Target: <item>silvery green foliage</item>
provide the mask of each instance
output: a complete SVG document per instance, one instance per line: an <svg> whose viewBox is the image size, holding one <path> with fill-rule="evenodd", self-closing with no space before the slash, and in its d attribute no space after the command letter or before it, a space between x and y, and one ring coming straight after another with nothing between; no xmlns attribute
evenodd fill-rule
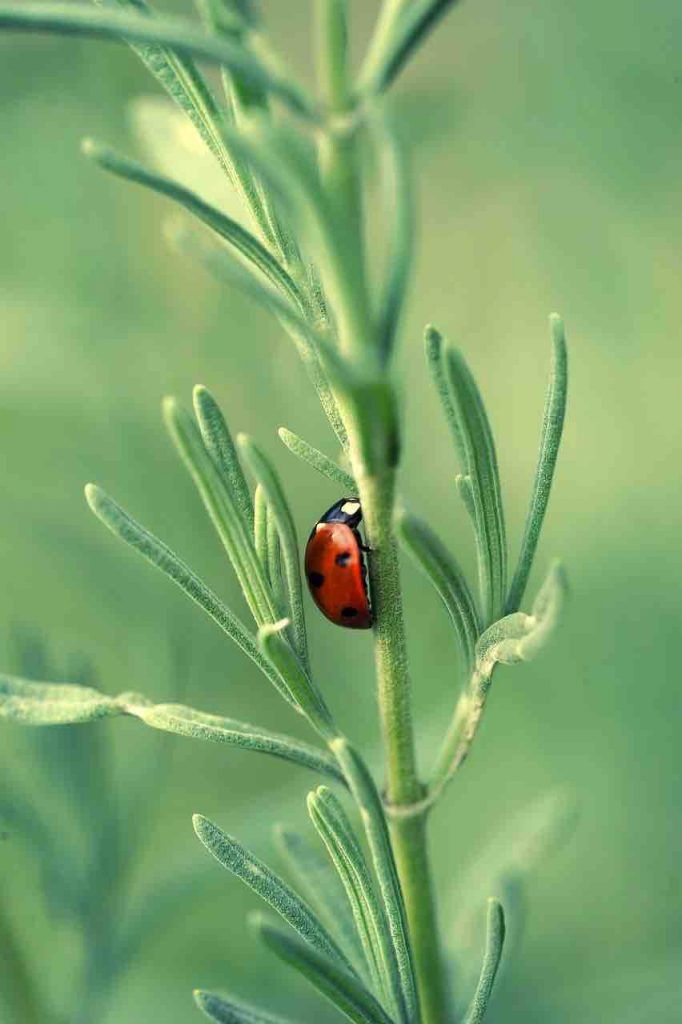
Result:
<svg viewBox="0 0 682 1024"><path fill-rule="evenodd" d="M234 216L189 186L89 140L83 153L112 174L165 197L186 219L167 228L169 241L220 279L242 288L276 317L302 360L342 453L338 462L287 428L279 432L285 447L311 468L361 499L367 532L378 691L385 752L386 788L382 795L362 754L341 734L310 665L297 531L279 471L255 439L240 435L235 444L219 406L206 387L195 388L192 412L170 397L162 404L165 426L244 594L250 620L242 622L185 561L97 486L87 485L86 498L100 522L181 588L244 653L313 732L314 743L173 703L154 704L136 692L110 697L92 688L0 676L0 717L30 725L80 723L127 714L155 729L277 756L321 775L338 790L318 787L307 798L316 846L288 831L279 837L300 892L218 825L197 814L194 831L220 864L259 895L290 927L258 917L255 930L273 954L297 970L348 1019L363 1024L442 1024L451 1020L426 843L427 816L467 757L482 721L496 667L528 662L546 644L558 619L565 590L564 573L555 565L528 613L520 610L547 506L563 425L568 376L562 322L552 317L553 360L535 482L517 565L510 574L502 487L493 432L480 389L462 353L432 327L426 333L427 359L460 465L455 489L470 517L478 564L477 587L471 587L453 554L428 525L405 511L395 516L402 425L392 365L412 261L413 209L405 163L383 96L454 0L385 0L356 78L347 67L346 0L317 0L318 91L313 95L286 68L263 29L254 4L243 0L198 0L200 23L162 16L145 0L97 0L97 6L25 1L0 4L0 30L55 32L128 42L198 133L242 204L243 216ZM417 772L397 538L432 582L449 615L459 653L455 673L464 685L430 779L422 781ZM478 982L454 1002L469 1005L462 1024L480 1024L486 1012L503 951L505 918L499 899L488 903L487 933ZM364 149L372 150L380 175L387 243L376 290L368 273L363 217ZM257 1024L277 1020L265 1011L204 991L196 993L197 1005L212 1021ZM195 61L207 61L219 67L224 95L219 98Z"/></svg>
<svg viewBox="0 0 682 1024"><path fill-rule="evenodd" d="M139 859L149 831L134 827L141 794L151 806L160 806L159 777L141 777L135 789L117 786L112 771L111 733L105 728L76 729L63 726L64 720L90 720L110 713L113 702L86 683L94 681L93 669L80 658L71 658L71 670L81 685L48 687L49 694L38 684L19 685L2 678L3 717L24 723L41 721L47 728L32 733L29 749L35 782L28 788L14 776L9 752L3 753L0 777L0 831L4 873L8 875L20 856L36 866L38 904L57 935L65 925L82 950L72 968L71 983L60 1001L30 944L32 929L17 928L2 897L0 901L0 1017L9 1024L35 1024L48 1020L68 1020L70 1024L85 1024L104 1012L138 955L209 875L195 863L172 863L149 878L141 878L135 896L131 887L132 867ZM10 638L18 667L25 672L60 675L40 638L27 630L14 630ZM166 777L171 748L160 736L154 756L162 779ZM179 676L185 659L174 649L172 674Z"/></svg>

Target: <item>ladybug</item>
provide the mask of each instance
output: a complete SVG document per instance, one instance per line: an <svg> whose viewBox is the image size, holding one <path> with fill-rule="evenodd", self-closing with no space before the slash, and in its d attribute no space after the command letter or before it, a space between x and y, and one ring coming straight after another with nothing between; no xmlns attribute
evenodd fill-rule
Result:
<svg viewBox="0 0 682 1024"><path fill-rule="evenodd" d="M337 502L317 522L308 540L305 553L305 573L312 597L320 611L333 623L350 629L367 629L372 627L372 614L369 603L366 576L365 550L358 529L363 514L358 498L348 497Z"/></svg>

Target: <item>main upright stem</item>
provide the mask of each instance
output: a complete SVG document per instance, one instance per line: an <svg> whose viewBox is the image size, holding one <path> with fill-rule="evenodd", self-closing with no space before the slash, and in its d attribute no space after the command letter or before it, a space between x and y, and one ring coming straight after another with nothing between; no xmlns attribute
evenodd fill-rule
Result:
<svg viewBox="0 0 682 1024"><path fill-rule="evenodd" d="M370 548L369 566L374 625L376 675L386 769L386 793L394 850L405 903L421 1013L421 1024L446 1024L445 996L436 917L428 858L424 815L409 811L422 798L422 786L418 778L412 721L410 686L397 546L393 528L395 469L390 461L393 448L390 437L377 446L387 454L385 460L368 464L363 446L363 435L353 403L344 401L342 410L350 444L350 457L365 521L366 535ZM330 120L319 139L319 158L326 194L336 220L336 257L349 272L344 273L335 310L340 350L374 373L388 373L378 366L374 322L366 281L363 223L356 130L353 124L353 91L348 80L346 57L347 33L345 0L318 0L318 78ZM382 31L387 32L402 2L396 0L388 5Z"/></svg>
<svg viewBox="0 0 682 1024"><path fill-rule="evenodd" d="M396 541L393 531L394 475L392 470L380 476L358 474L357 481L370 551L370 578L375 626L375 660L386 769L386 798L395 856L405 902L423 1024L442 1024L446 1021L445 998L436 913L428 855L425 813L411 813L410 808L419 803L424 791L417 773L400 575Z"/></svg>

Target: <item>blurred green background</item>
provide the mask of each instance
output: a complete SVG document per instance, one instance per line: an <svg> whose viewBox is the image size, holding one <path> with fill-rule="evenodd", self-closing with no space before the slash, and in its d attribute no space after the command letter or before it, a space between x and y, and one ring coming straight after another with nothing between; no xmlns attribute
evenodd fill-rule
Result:
<svg viewBox="0 0 682 1024"><path fill-rule="evenodd" d="M419 334L433 320L463 346L483 387L498 439L512 541L517 546L532 476L549 352L546 316L556 308L566 320L571 348L570 416L539 564L560 553L570 573L573 599L559 636L537 665L501 670L476 752L434 818L434 850L445 932L453 932L464 903L483 906L489 843L496 857L521 856L508 833L528 834L527 810L555 794L577 812L568 840L546 844L531 838L523 920L490 1014L496 1024L677 1022L682 1004L680 849L680 538L679 267L682 12L674 0L647 3L470 0L452 15L402 81L395 97L419 190L418 261L399 358L407 426L402 488L407 501L428 517L471 569L473 545L453 488L454 461L424 367ZM78 155L79 139L89 133L144 156L131 131L129 105L156 88L128 50L103 43L1 36L0 426L2 441L0 647L2 669L20 671L40 634L55 672L65 678L75 656L92 664L107 692L130 689L281 728L298 728L256 672L180 594L102 529L84 506L82 485L95 479L169 543L241 611L241 598L191 487L159 424L159 400L169 392L188 400L193 383L206 383L222 402L231 426L258 436L284 472L302 536L337 494L281 449L275 431L282 423L333 453L332 439L289 343L261 311L167 249L160 231L169 206L102 174ZM201 810L273 860L270 826L281 817L304 821L303 798L312 781L298 770L245 753L175 739L166 744L130 720L96 726L112 776L83 818L100 838L117 814L128 874L107 912L116 915L159 875L191 879L95 1018L100 1022L193 1021L192 986L223 988L266 999L308 1022L337 1019L305 988L259 951L244 920L256 900L209 859L191 834L190 814ZM45 906L28 848L12 836L0 844L1 910L56 1021L73 1021L69 1005L80 984L81 948L73 925ZM424 763L455 697L454 647L445 616L426 582L404 565L415 696ZM376 744L370 639L343 633L311 613L312 654L342 728L368 744ZM5 725L0 732L0 769L5 788L30 800L48 831L78 844L62 806L68 776L69 742L44 771L38 736ZM265 3L276 43L308 74L311 52L309 3ZM105 862L85 876L95 904L109 883ZM355 30L364 39L376 5L355 1Z"/></svg>

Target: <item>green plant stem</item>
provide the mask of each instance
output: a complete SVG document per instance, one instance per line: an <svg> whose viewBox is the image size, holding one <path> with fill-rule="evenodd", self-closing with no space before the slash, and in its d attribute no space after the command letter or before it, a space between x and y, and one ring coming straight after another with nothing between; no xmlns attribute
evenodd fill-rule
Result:
<svg viewBox="0 0 682 1024"><path fill-rule="evenodd" d="M375 621L375 657L379 705L385 752L386 774L386 799L391 810L391 832L397 866L405 901L423 1024L443 1024L445 1019L443 978L438 943L438 930L429 868L424 816L406 814L407 809L420 802L424 792L417 773L411 708L410 687L397 544L393 530L394 473L390 470L380 475L365 475L354 467L370 550L369 561L372 604Z"/></svg>
<svg viewBox="0 0 682 1024"><path fill-rule="evenodd" d="M406 909L418 988L422 1024L444 1024L447 1019L443 970L434 893L429 863L426 829L427 818L426 811L411 815L391 815L390 820L392 841Z"/></svg>

